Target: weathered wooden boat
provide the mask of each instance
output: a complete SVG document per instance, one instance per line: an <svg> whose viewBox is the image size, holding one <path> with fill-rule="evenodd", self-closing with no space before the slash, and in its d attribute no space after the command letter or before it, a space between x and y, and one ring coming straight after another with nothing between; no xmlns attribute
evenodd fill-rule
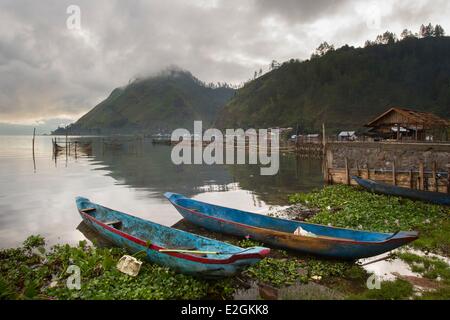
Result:
<svg viewBox="0 0 450 320"><path fill-rule="evenodd" d="M252 213L197 201L175 193L165 193L165 197L170 201L184 218L195 224L214 231L243 237L248 236L253 239L278 247L285 248L311 254L340 259L353 260L374 256L384 253L406 244L418 238L418 232L379 233L340 228L288 220ZM304 230L299 234L298 230Z"/></svg>
<svg viewBox="0 0 450 320"><path fill-rule="evenodd" d="M87 225L118 246L123 247L132 253L145 252L147 260L173 269L179 272L206 278L217 278L230 276L239 272L244 268L259 261L269 254L270 249L261 247L253 247L245 249L236 246L165 226L117 211L102 206L94 203L85 198L77 197L76 202L79 213Z"/></svg>
<svg viewBox="0 0 450 320"><path fill-rule="evenodd" d="M352 175L352 179L353 179L361 186L371 191L371 192L408 198L441 205L450 205L450 195L443 193L411 189L395 186L358 177Z"/></svg>

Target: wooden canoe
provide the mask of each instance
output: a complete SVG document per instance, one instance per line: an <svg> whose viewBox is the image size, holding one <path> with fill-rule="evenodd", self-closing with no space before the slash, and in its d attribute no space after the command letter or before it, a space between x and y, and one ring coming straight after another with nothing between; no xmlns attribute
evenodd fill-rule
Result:
<svg viewBox="0 0 450 320"><path fill-rule="evenodd" d="M418 232L410 232L382 233L339 228L302 222L287 220L229 208L206 203L187 198L181 195L172 193L165 193L165 197L170 201L184 218L195 224L213 231L251 238L274 246L337 259L352 260L374 256L387 252L413 241L418 238ZM300 227L315 236L296 235L295 231Z"/></svg>
<svg viewBox="0 0 450 320"><path fill-rule="evenodd" d="M180 230L168 227L95 204L85 198L77 197L76 202L79 213L87 225L118 246L126 248L129 252L133 253L141 251L146 253L146 259L150 261L173 269L179 272L206 278L218 278L230 276L239 272L244 268L259 261L269 254L270 249L261 247L254 247L245 249L226 243L200 236ZM202 253L193 253L197 251Z"/></svg>
<svg viewBox="0 0 450 320"><path fill-rule="evenodd" d="M373 192L383 194L397 196L401 197L408 198L441 205L450 205L450 195L448 194L436 192L424 191L406 188L391 185L387 184L354 176L351 178L356 181L359 185Z"/></svg>

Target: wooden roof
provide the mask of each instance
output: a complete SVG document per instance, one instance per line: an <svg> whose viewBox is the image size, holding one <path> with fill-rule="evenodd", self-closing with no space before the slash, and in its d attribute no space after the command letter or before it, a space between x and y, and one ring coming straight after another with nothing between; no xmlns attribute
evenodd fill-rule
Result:
<svg viewBox="0 0 450 320"><path fill-rule="evenodd" d="M408 125L420 125L426 127L450 127L450 120L444 119L437 116L431 113L412 110L401 108L391 108L364 126L366 127L389 126L410 124ZM392 113L396 113L406 120L398 121L391 121L387 119L392 116Z"/></svg>

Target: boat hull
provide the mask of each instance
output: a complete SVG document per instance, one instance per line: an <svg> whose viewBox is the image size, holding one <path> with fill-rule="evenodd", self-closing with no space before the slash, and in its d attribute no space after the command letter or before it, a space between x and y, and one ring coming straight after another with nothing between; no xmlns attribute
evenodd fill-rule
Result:
<svg viewBox="0 0 450 320"><path fill-rule="evenodd" d="M146 260L172 269L181 273L209 279L228 277L240 272L245 268L260 261L270 252L270 249L258 247L247 250L224 243L160 225L131 216L114 211L114 219L119 215L123 220L130 219L135 219L134 223L138 225L145 221L145 223L151 223L153 227L159 229L158 233L170 238L171 248L177 247L183 247L187 240L200 244L206 242L215 244L216 242L219 249L236 251L236 253L227 255L223 255L218 258L209 256L205 257L189 254L174 252L158 252L165 247L148 242L140 237L123 232L98 220L90 214L82 212L79 207L79 212L82 218L88 226L116 245L125 248L129 253L145 252ZM236 248L243 252L239 254Z"/></svg>
<svg viewBox="0 0 450 320"><path fill-rule="evenodd" d="M372 192L388 195L397 196L432 203L434 204L450 206L450 195L442 193L436 192L424 191L411 189L395 186L390 185L373 181L374 180L363 179L359 177L352 177L359 185L367 189Z"/></svg>
<svg viewBox="0 0 450 320"><path fill-rule="evenodd" d="M183 217L192 223L213 231L243 237L247 237L277 247L330 258L348 260L355 260L378 255L389 251L415 240L419 235L415 232L401 232L395 235L391 239L384 241L354 241L347 239L341 239L331 235L347 233L362 233L358 231L304 223L270 217L208 204L200 202L195 203L206 207L207 214L198 210L193 210L177 203L172 199L172 203ZM304 226L309 225L315 232L327 229L328 235L324 237L312 237L296 235L292 232L277 231L273 229L289 229L293 231L299 226ZM228 209L233 211L234 219L229 219L223 212ZM219 216L214 214L215 210L222 212ZM235 216L241 216L241 221L236 221ZM173 194L167 194L169 200Z"/></svg>

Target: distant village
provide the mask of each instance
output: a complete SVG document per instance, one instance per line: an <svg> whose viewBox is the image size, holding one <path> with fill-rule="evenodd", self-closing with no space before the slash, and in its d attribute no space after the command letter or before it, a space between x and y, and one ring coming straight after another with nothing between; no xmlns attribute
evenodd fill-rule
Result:
<svg viewBox="0 0 450 320"><path fill-rule="evenodd" d="M368 142L385 141L392 141L413 142L411 141L434 142L442 141L449 142L450 120L439 117L431 113L418 111L402 108L392 107L363 126L364 129L357 130L352 128L338 133L334 136L327 135L327 141L364 141ZM300 134L296 133L289 136L289 141L300 143L322 143L323 133ZM282 128L281 131L294 133L295 129L292 128Z"/></svg>

